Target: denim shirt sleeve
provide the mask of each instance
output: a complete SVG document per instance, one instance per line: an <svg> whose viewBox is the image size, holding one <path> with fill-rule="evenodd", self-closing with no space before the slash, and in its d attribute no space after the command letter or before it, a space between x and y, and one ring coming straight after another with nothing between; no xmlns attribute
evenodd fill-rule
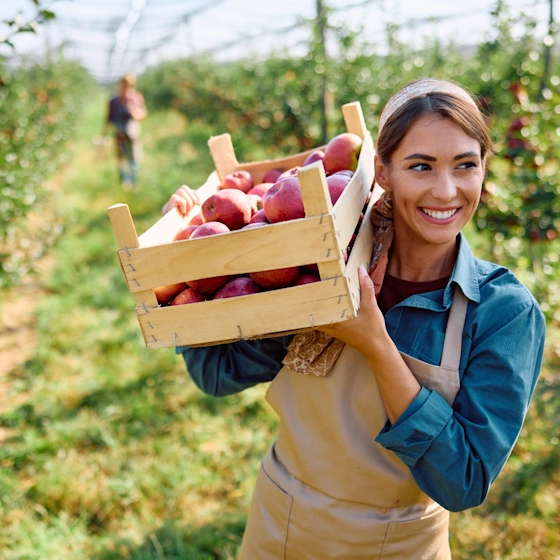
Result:
<svg viewBox="0 0 560 560"><path fill-rule="evenodd" d="M436 392L423 388L409 407L394 424L387 423L376 439L378 443L391 450L408 465L419 487L449 511L460 511L481 504L512 451L521 429L540 372L544 347L545 329L544 317L536 302L526 300L523 304L501 310L499 320L487 321L492 326L478 339L473 342L459 392L452 407Z"/></svg>
<svg viewBox="0 0 560 560"><path fill-rule="evenodd" d="M282 368L282 361L286 354L292 335L274 338L240 341L229 344L193 348L187 347L177 347L176 352L183 355L188 372L196 385L203 391L208 394L219 397L239 392L258 383L271 381Z"/></svg>

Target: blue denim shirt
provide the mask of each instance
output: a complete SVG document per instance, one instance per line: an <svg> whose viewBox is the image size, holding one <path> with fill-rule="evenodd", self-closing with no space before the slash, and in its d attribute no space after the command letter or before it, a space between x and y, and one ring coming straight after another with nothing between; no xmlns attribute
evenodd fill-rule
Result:
<svg viewBox="0 0 560 560"><path fill-rule="evenodd" d="M452 407L435 392L424 388L394 424L387 423L381 432L372 436L378 443L391 450L409 467L419 487L448 510L459 511L481 504L510 454L518 437L541 369L545 335L545 319L534 297L506 268L475 258L461 233L457 261L446 289L412 296L388 310L385 316L388 333L400 351L434 365L440 364L449 309L451 305L454 285L458 284L469 300L462 342L460 365L461 387ZM189 372L196 385L211 395L220 396L234 393L261 382L271 381L279 371L291 337L284 337L247 341L202 348L178 347L177 352L183 354Z"/></svg>

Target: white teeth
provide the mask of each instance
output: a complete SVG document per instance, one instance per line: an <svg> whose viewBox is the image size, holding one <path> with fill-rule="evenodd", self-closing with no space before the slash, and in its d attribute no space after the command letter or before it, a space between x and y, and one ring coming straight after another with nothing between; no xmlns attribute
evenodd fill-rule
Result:
<svg viewBox="0 0 560 560"><path fill-rule="evenodd" d="M454 215L457 211L459 209L455 209L446 211L433 211L422 207L422 211L431 217L432 217L439 220L447 219Z"/></svg>

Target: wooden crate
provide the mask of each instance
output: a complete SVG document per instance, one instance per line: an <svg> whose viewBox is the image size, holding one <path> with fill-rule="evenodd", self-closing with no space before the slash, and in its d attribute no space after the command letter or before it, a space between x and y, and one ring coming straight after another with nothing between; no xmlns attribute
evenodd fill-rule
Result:
<svg viewBox="0 0 560 560"><path fill-rule="evenodd" d="M374 150L372 138L366 128L360 105L356 102L342 106L347 130L362 137L363 143L356 172L335 205L331 204L322 163L317 162L298 170L306 218L201 238L172 242L173 237L199 210L198 206L185 218L175 209L169 212L138 238L128 205L114 204L108 210L119 248L117 252L127 286L136 299L136 311L146 346L152 349L184 345L199 346L306 331L317 326L354 318L359 306L358 266L368 265L372 250L373 236L369 214L374 203L384 191L374 183ZM320 282L232 298L175 306L159 306L154 291L156 287L208 277L240 274L308 264L318 263ZM257 184L269 169L299 167L312 150L282 159L245 163L237 162L229 133L209 139L209 146L216 169L198 190L201 201L216 192L223 176L237 170L248 170ZM353 235L366 203L367 209L346 265L343 254Z"/></svg>

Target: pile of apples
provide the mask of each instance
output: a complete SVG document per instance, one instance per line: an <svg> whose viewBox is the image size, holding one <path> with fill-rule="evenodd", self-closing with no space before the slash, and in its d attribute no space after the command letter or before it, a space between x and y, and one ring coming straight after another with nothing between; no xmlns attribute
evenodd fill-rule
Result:
<svg viewBox="0 0 560 560"><path fill-rule="evenodd" d="M173 241L198 238L243 229L258 228L268 224L304 218L305 212L297 173L299 166L287 170L275 169L269 170L264 176L261 183L255 184L249 172L242 170L231 173L224 177L217 192L206 199L202 204L200 212L190 220L189 224L175 234ZM221 276L201 279L160 287L154 290L159 304L172 306L245 295L320 281L317 264L298 266L231 276ZM362 141L360 137L351 133L343 133L334 137L324 148L312 151L303 163L302 167L318 161L322 162L325 170L327 186L333 206L350 181L357 167Z"/></svg>

